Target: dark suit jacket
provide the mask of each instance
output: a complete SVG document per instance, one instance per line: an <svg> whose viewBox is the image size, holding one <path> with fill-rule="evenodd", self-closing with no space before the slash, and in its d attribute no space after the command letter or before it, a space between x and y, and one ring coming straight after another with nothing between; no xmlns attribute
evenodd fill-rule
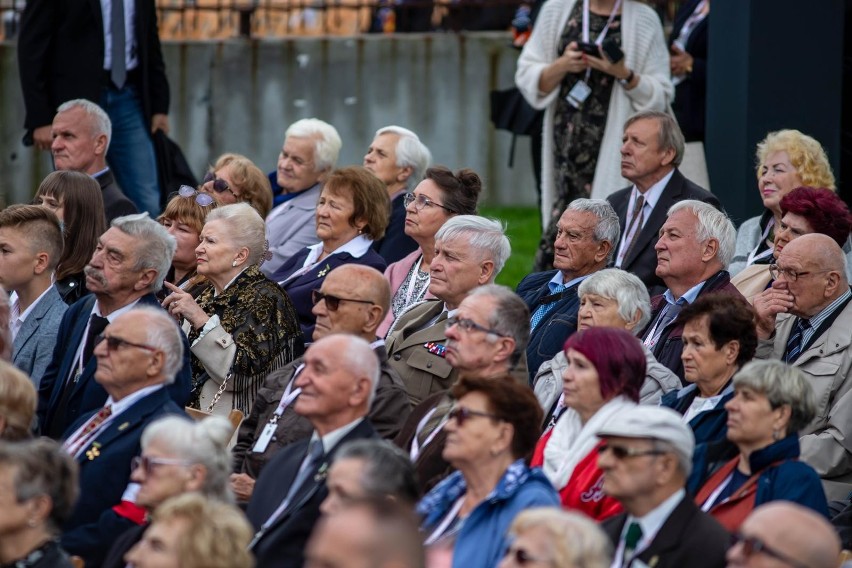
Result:
<svg viewBox="0 0 852 568"><path fill-rule="evenodd" d="M446 439L446 431L442 428L426 446L421 448L414 465L421 494L425 495L436 485L455 470L443 457L442 453ZM441 391L425 399L412 410L401 431L393 442L410 455L412 444L417 432L418 425L428 413L437 407L449 394L445 391Z"/></svg>
<svg viewBox="0 0 852 568"><path fill-rule="evenodd" d="M389 265L400 260L418 248L418 244L404 232L406 215L404 203L405 191L391 201L391 215L384 237L374 243L373 248Z"/></svg>
<svg viewBox="0 0 852 568"><path fill-rule="evenodd" d="M288 260L269 278L276 282L283 282L281 286L290 297L296 310L303 333L305 344L309 344L313 341L312 336L315 323L315 318L312 313L313 304L311 294L313 289L320 289L326 275L340 265L352 263L365 265L375 268L381 272L385 271L386 265L385 260L373 250L369 250L358 259L346 252L334 254L327 257L308 272L288 281L289 276L301 269L311 249L307 247Z"/></svg>
<svg viewBox="0 0 852 568"><path fill-rule="evenodd" d="M72 374L79 345L82 341L96 297L90 293L69 308L62 320L57 337L52 359L43 377L39 387L38 418L41 433L57 439L68 434L69 427L82 417L102 407L107 399L107 393L93 378L98 363L94 356L89 360L77 382L67 387L73 389L62 417L59 406L63 386ZM183 407L189 399L191 374L189 346L185 336L181 334L184 345L184 355L183 364L173 384L168 386L167 391L176 404ZM139 299L139 305L160 305L152 293Z"/></svg>
<svg viewBox="0 0 852 568"><path fill-rule="evenodd" d="M722 568L726 566L725 555L730 543L730 536L726 530L710 516L702 512L687 495L674 509L648 548L636 557L646 564L658 568ZM617 549L621 533L627 518L627 513L621 513L602 522L601 526L613 542L613 548Z"/></svg>
<svg viewBox="0 0 852 568"><path fill-rule="evenodd" d="M645 222L634 247L625 258L621 268L638 276L645 284L651 296L662 293L667 288L660 278L656 276L657 256L654 248L659 237L659 232L666 220L668 209L677 202L689 199L699 200L708 203L721 210L721 204L715 196L687 179L675 168L673 175L661 194L658 202ZM622 236L628 226L626 217L632 186L611 194L607 199L618 215Z"/></svg>
<svg viewBox="0 0 852 568"><path fill-rule="evenodd" d="M115 538L134 525L129 520L116 514L111 508L119 504L130 479L130 460L141 453L140 440L143 430L154 420L169 414L184 415L183 409L174 403L165 389L159 389L139 400L123 413L117 416L77 459L80 469L80 496L69 519L63 528L62 545L69 554L83 556L87 566L98 566ZM90 417L90 412L72 425L72 433Z"/></svg>
<svg viewBox="0 0 852 568"><path fill-rule="evenodd" d="M138 211L136 207L133 203L122 191L115 179L111 169L107 169L104 173L94 179L98 182L101 188L103 196L105 216L108 227L114 218L137 213Z"/></svg>
<svg viewBox="0 0 852 568"><path fill-rule="evenodd" d="M691 30L686 45L686 50L693 58L693 69L686 79L675 87L675 97L672 106L679 124L687 141L703 141L705 130L706 98L706 86L708 43L708 29L709 15ZM681 6L675 18L669 41L669 47L679 35L682 28L701 0L687 0Z"/></svg>
<svg viewBox="0 0 852 568"><path fill-rule="evenodd" d="M51 286L45 295L28 316L15 337L13 344L13 364L32 378L37 387L51 359L55 344L57 332L67 307L55 286Z"/></svg>
<svg viewBox="0 0 852 568"><path fill-rule="evenodd" d="M25 127L30 137L32 129L51 124L58 106L69 100L81 98L99 102L107 80L103 67L104 55L103 19L99 0L28 0L22 15L17 51L20 77L26 109ZM169 113L169 90L157 27L154 0L135 0L135 16L134 27L139 65L131 76L135 76L146 124L150 124L151 116L156 113Z"/></svg>
<svg viewBox="0 0 852 568"><path fill-rule="evenodd" d="M526 351L530 385L542 363L551 359L562 349L566 339L576 331L579 302L577 291L579 284L565 290L564 295L531 332L530 339ZM525 301L532 315L539 306L540 299L551 294L548 283L556 273L556 269L531 274L524 278L518 286L516 293Z"/></svg>
<svg viewBox="0 0 852 568"><path fill-rule="evenodd" d="M252 547L258 566L273 568L300 568L304 561L304 547L320 514L319 506L328 494L325 473L337 450L346 442L358 439L374 439L378 437L368 420L363 420L334 447L327 452L323 461L315 470L314 475L309 475L286 509ZM259 529L279 506L287 495L291 484L294 480L307 453L309 438L290 445L278 453L263 470L257 482L247 509L247 515L255 530Z"/></svg>

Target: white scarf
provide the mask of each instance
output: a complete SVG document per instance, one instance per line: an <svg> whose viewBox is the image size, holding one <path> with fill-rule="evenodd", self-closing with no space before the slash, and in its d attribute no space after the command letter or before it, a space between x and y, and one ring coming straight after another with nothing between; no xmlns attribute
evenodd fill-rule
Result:
<svg viewBox="0 0 852 568"><path fill-rule="evenodd" d="M579 414L570 408L565 411L556 424L544 450L543 471L558 491L566 486L576 465L598 444L597 433L618 413L629 408L635 407L636 403L620 395L603 405L585 424L581 423Z"/></svg>

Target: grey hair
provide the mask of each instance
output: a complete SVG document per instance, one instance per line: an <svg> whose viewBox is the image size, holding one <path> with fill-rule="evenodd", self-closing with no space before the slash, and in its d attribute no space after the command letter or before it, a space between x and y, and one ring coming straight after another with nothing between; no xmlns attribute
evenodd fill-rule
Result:
<svg viewBox="0 0 852 568"><path fill-rule="evenodd" d="M219 207L210 212L205 220L205 224L215 220L223 221L226 226L226 230L233 244L239 247L244 247L248 249L248 265L260 263L263 257L265 246L265 222L258 212L249 203L243 202Z"/></svg>
<svg viewBox="0 0 852 568"><path fill-rule="evenodd" d="M474 215L457 215L446 221L440 229L436 232L435 241L454 240L458 238L463 238L467 239L469 246L479 252L481 256L489 258L494 262L494 269L492 280L500 273L511 253L511 245L505 234L505 228L503 224L496 220Z"/></svg>
<svg viewBox="0 0 852 568"><path fill-rule="evenodd" d="M289 126L285 133L285 142L288 137L303 138L311 138L315 141L314 158L315 172L329 171L335 167L342 145L341 139L336 129L331 125L321 120L314 118L299 119Z"/></svg>
<svg viewBox="0 0 852 568"><path fill-rule="evenodd" d="M157 277L149 288L148 292L156 292L160 290L171 265L177 246L176 240L162 225L150 218L147 212L119 217L112 221L111 226L134 238L135 243L137 260L133 270L153 269L157 270Z"/></svg>
<svg viewBox="0 0 852 568"><path fill-rule="evenodd" d="M407 190L412 191L423 178L425 172L431 165L432 157L428 147L424 145L413 131L396 125L389 125L376 131L374 138L387 133L399 135L399 139L395 150L397 167L412 167L412 173L406 181Z"/></svg>
<svg viewBox="0 0 852 568"><path fill-rule="evenodd" d="M698 241L702 242L712 238L718 242L718 249L717 258L726 269L734 255L736 240L736 230L730 219L724 212L720 211L710 204L696 200L684 200L674 204L669 209L666 216L670 217L679 210L688 209L698 217L698 224L696 233Z"/></svg>
<svg viewBox="0 0 852 568"><path fill-rule="evenodd" d="M193 464L205 466L206 474L200 492L207 497L230 503L234 503L234 497L230 487L231 462L228 447L233 431L231 423L224 417L214 415L199 421L195 421L178 415L171 415L157 420L146 427L141 436L141 446L144 451L155 440L167 448L175 458L185 459Z"/></svg>
<svg viewBox="0 0 852 568"><path fill-rule="evenodd" d="M816 415L817 408L815 395L806 375L799 369L776 360L754 360L743 366L741 370L733 376L733 388L746 387L766 396L773 410L785 405L791 406L791 415L785 434L789 435L800 431L808 425Z"/></svg>
<svg viewBox="0 0 852 568"><path fill-rule="evenodd" d="M598 221L595 227L593 235L596 242L608 241L611 246L607 259L607 263L611 260L618 246L620 234L620 226L618 216L611 204L605 200L595 199L578 198L571 202L566 210L592 213L597 217Z"/></svg>
<svg viewBox="0 0 852 568"><path fill-rule="evenodd" d="M683 160L685 148L685 138L677 122L673 116L665 112L652 110L637 112L626 120L624 127L625 130L636 121L646 119L655 120L659 126L658 143L659 148L664 151L670 149L674 150L675 154L672 165L677 168Z"/></svg>
<svg viewBox="0 0 852 568"><path fill-rule="evenodd" d="M75 108L80 108L90 120L93 129L92 134L96 137L102 134L106 135L107 141L105 152L108 150L112 137L112 127L110 118L104 109L95 103L85 99L75 99L66 102L60 105L57 110L57 114L71 110Z"/></svg>
<svg viewBox="0 0 852 568"><path fill-rule="evenodd" d="M554 566L574 566L580 568L610 568L612 556L612 546L605 532L593 521L581 513L564 510L558 507L537 507L524 510L515 517L509 529L510 534L517 536L531 529L539 528L545 531L554 553Z"/></svg>
<svg viewBox="0 0 852 568"><path fill-rule="evenodd" d="M592 294L613 300L617 302L619 316L626 321L632 320L638 313L639 317L637 324L632 331L637 335L642 331L651 318L651 310L650 297L645 285L636 275L617 268L607 268L594 273L580 283L577 291L580 298L588 294Z"/></svg>
<svg viewBox="0 0 852 568"><path fill-rule="evenodd" d="M488 284L478 287L471 291L467 298L478 296L484 296L493 298L495 302L494 308L488 319L489 327L515 340L515 348L512 354L511 363L513 367L519 362L522 355L526 350L530 334L530 312L525 302L508 287L495 284Z"/></svg>
<svg viewBox="0 0 852 568"><path fill-rule="evenodd" d="M172 384L177 374L183 366L184 348L183 342L184 336L174 319L170 317L166 311L160 307L148 305L138 305L127 313L130 313L147 317L146 328L146 344L162 351L165 358L162 372L165 377L165 384Z"/></svg>
<svg viewBox="0 0 852 568"><path fill-rule="evenodd" d="M365 466L361 482L362 487L368 497L375 498L393 497L409 504L417 503L420 495L414 468L409 456L399 448L386 440L363 439L346 442L335 454L334 463L347 459L362 460Z"/></svg>
<svg viewBox="0 0 852 568"><path fill-rule="evenodd" d="M371 407L375 396L381 372L379 364L378 358L368 342L361 338L353 335L345 334L332 334L319 341L324 341L332 337L341 337L346 339L347 343L346 349L341 351L339 355L340 360L345 368L350 369L353 374L357 376L366 376L371 382L371 390L368 399L368 406Z"/></svg>

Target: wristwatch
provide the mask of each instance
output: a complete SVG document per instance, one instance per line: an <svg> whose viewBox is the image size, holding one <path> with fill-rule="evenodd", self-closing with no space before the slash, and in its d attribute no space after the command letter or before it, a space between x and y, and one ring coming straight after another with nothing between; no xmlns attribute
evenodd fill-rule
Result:
<svg viewBox="0 0 852 568"><path fill-rule="evenodd" d="M618 83L624 87L627 87L633 80L635 76L634 70L630 70L629 74L626 78L622 79L617 79Z"/></svg>

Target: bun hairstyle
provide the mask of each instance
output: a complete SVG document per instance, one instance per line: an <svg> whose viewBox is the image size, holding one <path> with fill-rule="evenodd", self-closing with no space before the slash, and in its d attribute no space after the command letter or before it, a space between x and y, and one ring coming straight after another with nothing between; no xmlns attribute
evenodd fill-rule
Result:
<svg viewBox="0 0 852 568"><path fill-rule="evenodd" d="M482 181L480 177L475 171L465 168L454 173L448 168L444 166L434 166L426 170L425 178L434 182L443 193L443 205L454 214L463 215L476 215L478 198L482 190Z"/></svg>

